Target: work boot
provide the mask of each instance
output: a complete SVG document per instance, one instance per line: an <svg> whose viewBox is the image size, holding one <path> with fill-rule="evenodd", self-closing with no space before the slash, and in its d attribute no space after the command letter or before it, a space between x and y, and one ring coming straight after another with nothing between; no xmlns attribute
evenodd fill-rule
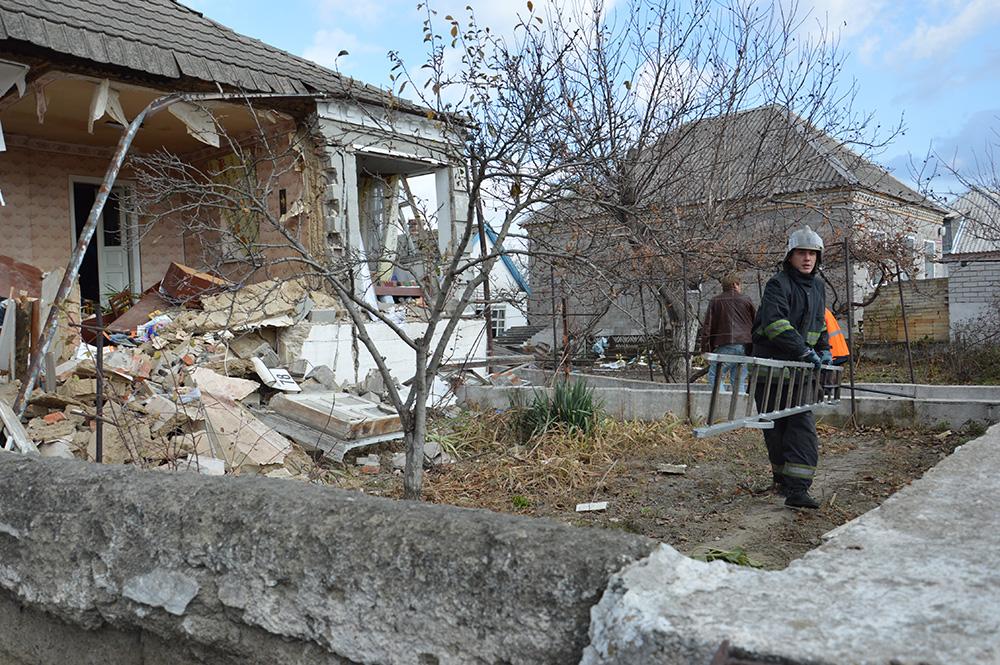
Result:
<svg viewBox="0 0 1000 665"><path fill-rule="evenodd" d="M772 484L769 491L778 495L786 497L788 496L788 491L784 476L779 474L773 474L772 479Z"/></svg>
<svg viewBox="0 0 1000 665"><path fill-rule="evenodd" d="M784 504L786 507L795 508L802 508L814 510L820 508L820 503L807 492L803 490L795 493L788 494Z"/></svg>

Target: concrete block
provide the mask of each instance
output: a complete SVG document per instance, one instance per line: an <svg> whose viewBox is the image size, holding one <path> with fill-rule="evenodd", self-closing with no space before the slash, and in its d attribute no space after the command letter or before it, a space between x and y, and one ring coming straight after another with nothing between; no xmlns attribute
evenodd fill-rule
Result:
<svg viewBox="0 0 1000 665"><path fill-rule="evenodd" d="M327 365L319 365L311 370L306 376L307 378L317 382L328 390L335 391L341 389L335 378L333 371Z"/></svg>
<svg viewBox="0 0 1000 665"><path fill-rule="evenodd" d="M335 309L314 309L309 312L308 319L310 322L323 324L334 323L338 323L342 318L341 310Z"/></svg>

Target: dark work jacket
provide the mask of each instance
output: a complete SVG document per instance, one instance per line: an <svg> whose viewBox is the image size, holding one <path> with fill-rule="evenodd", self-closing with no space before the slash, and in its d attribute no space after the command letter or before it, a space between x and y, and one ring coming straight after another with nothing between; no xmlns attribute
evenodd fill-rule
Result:
<svg viewBox="0 0 1000 665"><path fill-rule="evenodd" d="M753 326L753 356L786 360L800 360L811 347L819 353L830 348L825 323L825 287L818 275L803 275L786 263L783 270L776 274L767 282Z"/></svg>
<svg viewBox="0 0 1000 665"><path fill-rule="evenodd" d="M711 299L700 334L700 347L702 352L709 352L720 346L730 344L749 344L751 340L751 332L755 314L754 305L748 297L731 289Z"/></svg>

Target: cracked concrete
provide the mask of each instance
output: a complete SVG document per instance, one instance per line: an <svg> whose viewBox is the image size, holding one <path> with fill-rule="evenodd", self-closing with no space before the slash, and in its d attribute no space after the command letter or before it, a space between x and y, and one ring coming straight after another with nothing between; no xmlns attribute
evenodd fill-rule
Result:
<svg viewBox="0 0 1000 665"><path fill-rule="evenodd" d="M666 546L614 576L604 597L592 612L591 641L581 662L586 665L654 663L665 665L710 662L723 640L754 657L787 663L880 665L1000 663L1000 571L994 554L1000 550L1000 519L996 504L1000 479L1000 426L994 426L982 437L965 445L880 507L831 532L828 542L782 571L766 572L688 559Z"/></svg>
<svg viewBox="0 0 1000 665"><path fill-rule="evenodd" d="M610 574L652 552L655 542L615 532L579 529L547 521L428 504L372 498L359 493L265 478L208 477L197 474L173 474L0 453L0 602L24 618L23 632L0 630L0 654L15 654L9 660L54 665L96 634L107 634L109 644L130 645L101 662L246 664L391 663L407 664L577 662L587 641L589 611L603 593ZM138 644L148 645L158 656L144 655Z"/></svg>

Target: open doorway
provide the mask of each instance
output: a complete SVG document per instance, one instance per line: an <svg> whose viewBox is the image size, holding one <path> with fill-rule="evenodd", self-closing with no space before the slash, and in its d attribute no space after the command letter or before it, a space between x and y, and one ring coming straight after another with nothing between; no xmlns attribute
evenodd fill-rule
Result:
<svg viewBox="0 0 1000 665"><path fill-rule="evenodd" d="M140 291L138 238L128 214L126 205L128 190L124 187L114 187L105 205L95 234L87 249L79 273L79 282L82 301L100 302L107 307L111 296L127 291L134 293ZM75 179L72 184L73 241L74 246L86 222L97 195L99 183Z"/></svg>

